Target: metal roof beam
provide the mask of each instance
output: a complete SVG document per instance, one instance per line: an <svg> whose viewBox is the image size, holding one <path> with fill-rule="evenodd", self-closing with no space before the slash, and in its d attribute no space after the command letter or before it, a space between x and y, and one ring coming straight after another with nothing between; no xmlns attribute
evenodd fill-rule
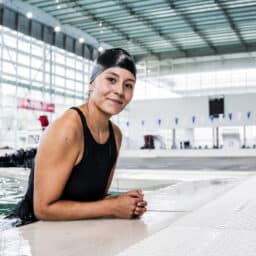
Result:
<svg viewBox="0 0 256 256"><path fill-rule="evenodd" d="M42 1L38 0L34 0L36 1L30 0L29 0L25 2L29 3L27 4L36 5L37 3L41 4L39 3L45 3L45 0L40 0Z"/></svg>
<svg viewBox="0 0 256 256"><path fill-rule="evenodd" d="M136 44L150 54L155 56L157 57L159 56L155 53L141 41L136 39L132 39L124 32L120 29L118 28L110 22L105 20L106 19L99 18L93 13L89 10L87 9L85 5L81 5L79 2L79 0L73 0L72 3L76 4L72 7L77 8L78 8L78 10L88 17L92 18L90 19L96 22L100 22L100 21L115 32L119 34L125 39L128 40L126 41L132 40L132 42Z"/></svg>
<svg viewBox="0 0 256 256"><path fill-rule="evenodd" d="M176 14L180 16L193 31L203 40L212 51L216 54L218 54L217 48L213 45L210 41L196 26L191 20L185 12L181 9L176 8L175 1L176 0L166 0L166 3L174 10Z"/></svg>
<svg viewBox="0 0 256 256"><path fill-rule="evenodd" d="M75 15L76 16L80 16L72 9L69 11L65 11L64 13L60 12L56 14L53 12L55 11L51 11L51 15L52 14L58 18L59 19L67 20L64 18L60 18L63 16L65 17L67 15L71 15L72 13L72 17L69 16L68 19L73 18L77 18L73 16ZM62 9L58 9L58 11L62 11Z"/></svg>
<svg viewBox="0 0 256 256"><path fill-rule="evenodd" d="M167 41L171 43L171 45L175 47L179 51L185 55L183 56L187 56L187 52L182 48L176 40L169 35L166 34L160 31L159 30L153 23L144 17L143 17L138 13L131 8L128 4L122 0L116 0L115 2L118 4L127 11L130 15L135 17L140 21L142 22L148 27L155 33L160 37Z"/></svg>
<svg viewBox="0 0 256 256"><path fill-rule="evenodd" d="M45 8L53 6L57 6L63 4L72 2L73 1L65 0L60 0L59 2L53 1L55 2L51 1L41 1L29 2L27 3L32 4L38 7L39 8Z"/></svg>
<svg viewBox="0 0 256 256"><path fill-rule="evenodd" d="M227 21L229 24L231 28L234 32L238 38L240 42L242 47L247 51L248 48L245 41L244 40L240 32L237 28L234 21L232 19L228 12L222 3L218 0L214 0L214 1L221 11L227 20Z"/></svg>
<svg viewBox="0 0 256 256"><path fill-rule="evenodd" d="M73 7L62 7L64 6L60 7L58 10L58 8L52 9L53 8L49 9L47 8L49 7L43 7L42 8L45 12L49 13L55 16L59 15L55 13L58 12L65 10L71 10L69 9ZM41 7L39 7L37 8L41 8Z"/></svg>
<svg viewBox="0 0 256 256"><path fill-rule="evenodd" d="M218 55L233 54L240 52L240 53L244 52L248 55L248 52L255 52L256 50L256 41L252 41L248 46L248 50L246 51L245 49L241 49L241 44L227 45L223 46L219 46L218 51ZM208 47L204 47L206 48L201 48L188 50L188 56L191 57L199 57L212 56L216 56L214 52L210 51ZM159 60L172 59L176 59L183 58L178 51L167 51L162 53L158 53L159 56ZM142 60L148 58L148 55L141 54L143 55L138 55L135 57L135 61L137 62Z"/></svg>
<svg viewBox="0 0 256 256"><path fill-rule="evenodd" d="M83 26L82 22L86 22L88 20L88 16L84 17L82 14L81 16L79 16L71 18L65 18L67 19L62 18L58 19L61 23L63 25L68 25L75 26L80 25L79 28L82 29L87 28L87 26ZM93 20L93 21L98 22L97 20ZM91 18L90 16L89 19Z"/></svg>

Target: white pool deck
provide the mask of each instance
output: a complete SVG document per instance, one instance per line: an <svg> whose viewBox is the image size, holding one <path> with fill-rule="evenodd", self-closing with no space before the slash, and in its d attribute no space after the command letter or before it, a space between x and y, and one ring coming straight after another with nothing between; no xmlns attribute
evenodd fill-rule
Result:
<svg viewBox="0 0 256 256"><path fill-rule="evenodd" d="M167 256L172 255L179 256L190 255L201 256L226 255L235 256L239 255L244 256L256 255L256 172L222 171L179 171L157 170L117 170L112 185L112 190L125 190L135 188L143 188L145 192L145 197L148 202L148 212L140 219L129 220L117 219L99 219L63 222L46 222L42 221L19 228L8 229L0 233L0 255L50 255L88 255L92 256L96 255L103 256L112 255L125 256L138 255ZM10 169L4 173L8 176L17 175L16 171ZM24 178L28 175L26 171L19 174Z"/></svg>
<svg viewBox="0 0 256 256"><path fill-rule="evenodd" d="M177 149L173 150L169 149L163 150L156 149L150 150L146 149L142 150L122 150L121 148L120 155L120 156L125 157L141 157L145 158L160 157L210 157L256 157L256 149L234 149L225 148L221 149L196 149L198 150L192 149Z"/></svg>

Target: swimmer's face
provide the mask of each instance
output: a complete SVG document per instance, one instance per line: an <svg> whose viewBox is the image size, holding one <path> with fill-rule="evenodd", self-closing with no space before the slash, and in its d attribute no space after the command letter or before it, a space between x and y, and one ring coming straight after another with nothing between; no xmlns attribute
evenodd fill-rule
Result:
<svg viewBox="0 0 256 256"><path fill-rule="evenodd" d="M104 112L110 115L114 115L117 114L123 110L131 100L133 96L135 84L136 80L134 75L129 71L125 69L117 67L113 67L107 69L99 75L96 78L89 86L90 93L90 100L93 100L100 109Z"/></svg>

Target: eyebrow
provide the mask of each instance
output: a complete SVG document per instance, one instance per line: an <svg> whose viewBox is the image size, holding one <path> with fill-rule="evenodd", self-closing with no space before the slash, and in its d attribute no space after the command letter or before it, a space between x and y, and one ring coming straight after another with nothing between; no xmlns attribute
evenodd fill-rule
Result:
<svg viewBox="0 0 256 256"><path fill-rule="evenodd" d="M111 71L109 71L105 73L110 74L117 77L121 77L116 73ZM130 78L124 81L131 81L135 83L136 81L133 79Z"/></svg>

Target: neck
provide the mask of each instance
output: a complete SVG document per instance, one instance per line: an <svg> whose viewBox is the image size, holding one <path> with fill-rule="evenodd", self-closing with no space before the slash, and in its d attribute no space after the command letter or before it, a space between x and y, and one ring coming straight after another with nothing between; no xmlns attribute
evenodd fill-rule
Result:
<svg viewBox="0 0 256 256"><path fill-rule="evenodd" d="M108 123L111 116L99 110L93 103L94 102L89 101L87 104L83 105L83 109L84 108L87 115L86 116L87 123L94 132L100 134L98 133L105 132L107 129L108 131Z"/></svg>

